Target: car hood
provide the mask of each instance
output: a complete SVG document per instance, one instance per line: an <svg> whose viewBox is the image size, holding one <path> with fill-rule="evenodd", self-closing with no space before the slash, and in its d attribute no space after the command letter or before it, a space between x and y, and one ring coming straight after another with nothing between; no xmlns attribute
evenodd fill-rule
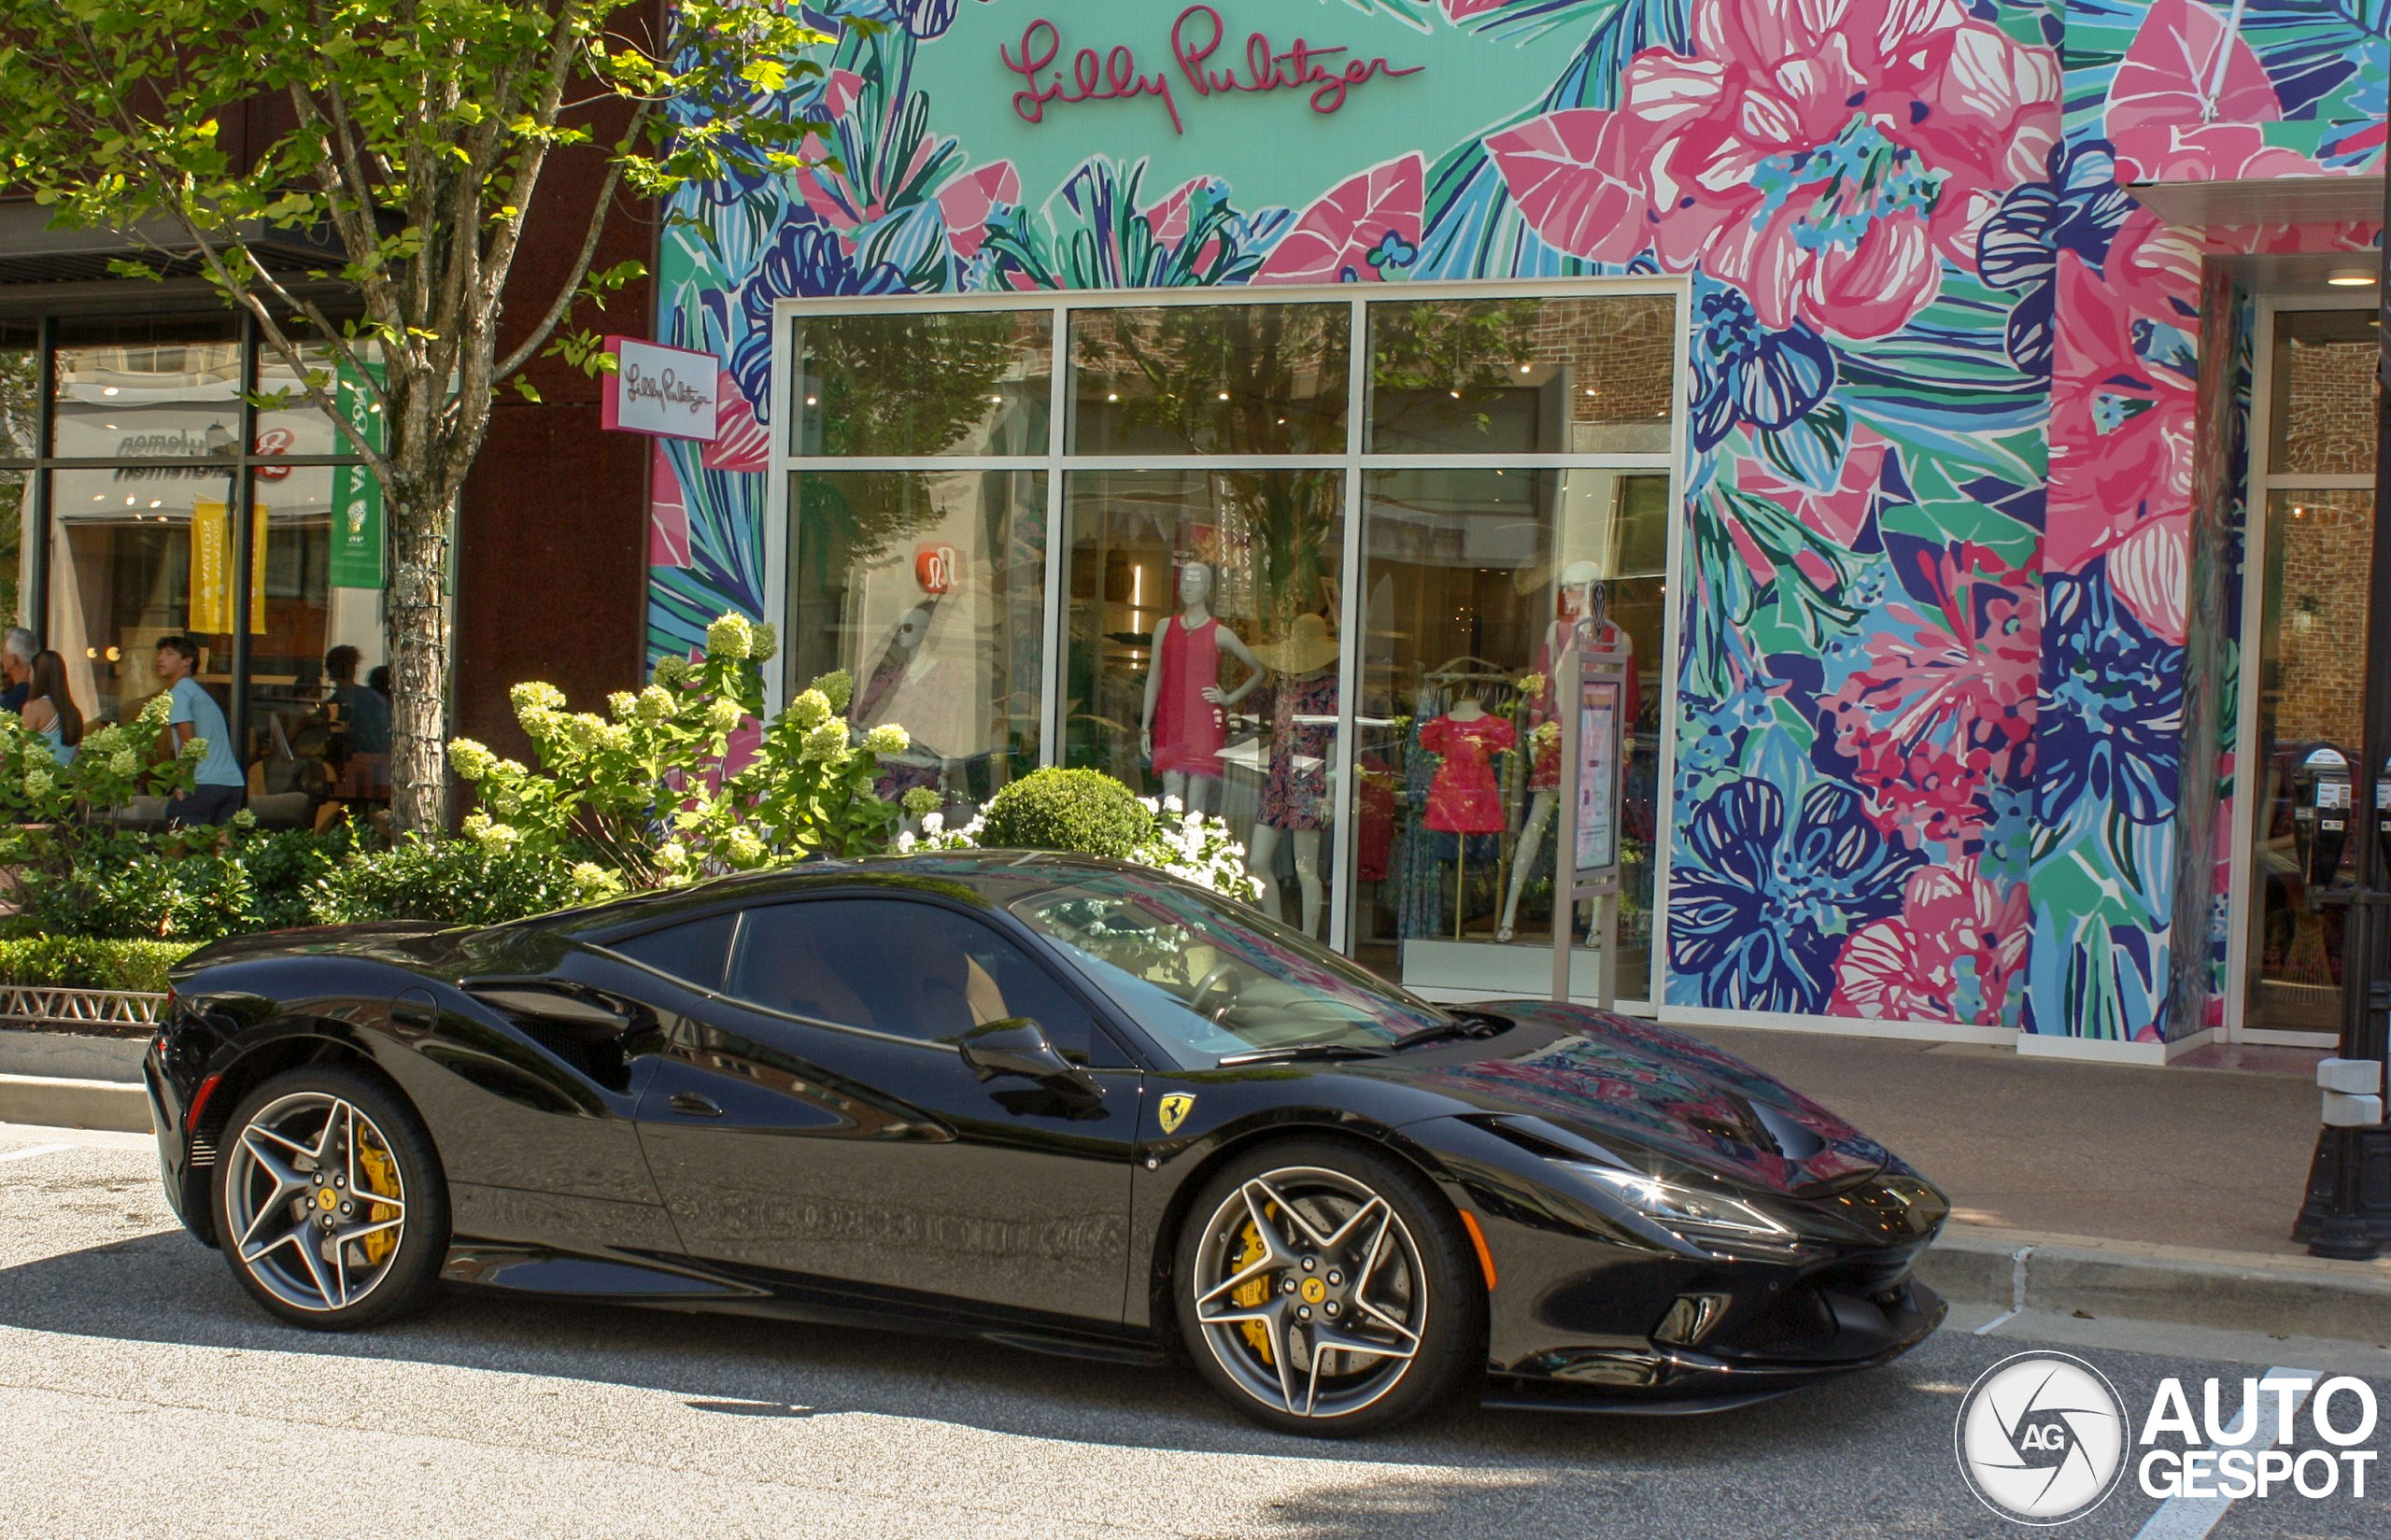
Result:
<svg viewBox="0 0 2391 1540"><path fill-rule="evenodd" d="M1549 1002L1501 1002L1482 1008L1515 1024L1494 1038L1408 1051L1394 1059L1363 1065L1365 1072L1442 1093L1534 1135L1535 1119L1634 1164L1638 1147L1671 1162L1767 1191L1802 1194L1832 1188L1889 1168L1907 1170L1890 1152L1836 1115L1738 1058L1683 1034L1634 1019Z"/></svg>

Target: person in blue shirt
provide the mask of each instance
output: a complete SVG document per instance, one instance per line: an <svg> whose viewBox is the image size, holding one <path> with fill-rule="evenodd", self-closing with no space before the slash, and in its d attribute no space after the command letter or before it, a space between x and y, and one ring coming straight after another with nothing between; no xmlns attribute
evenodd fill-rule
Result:
<svg viewBox="0 0 2391 1540"><path fill-rule="evenodd" d="M177 751L195 738L205 741L206 750L197 765L192 791L168 801L166 815L169 827L225 824L246 804L247 782L231 742L229 724L213 697L194 679L199 664L199 648L191 637L170 634L158 642L155 659L158 675L167 683L172 702L168 720Z"/></svg>

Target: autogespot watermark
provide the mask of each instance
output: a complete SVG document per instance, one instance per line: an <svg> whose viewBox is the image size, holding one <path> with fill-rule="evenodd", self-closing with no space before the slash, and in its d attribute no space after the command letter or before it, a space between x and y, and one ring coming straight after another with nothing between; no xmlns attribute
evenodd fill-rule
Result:
<svg viewBox="0 0 2391 1540"><path fill-rule="evenodd" d="M2130 1465L2143 1492L2153 1499L2261 1499L2294 1494L2302 1498L2365 1497L2368 1470L2378 1451L2364 1448L2379 1425L2374 1390L2364 1379L2279 1371L2243 1378L2239 1386L2213 1378L2199 1383L2199 1413L2183 1379L2169 1378L2157 1384L2146 1415L2132 1423L2114 1385L2093 1364L2071 1355L2039 1350L2006 1357L1981 1376L1961 1402L1955 1431L1957 1462L1973 1492L1993 1511L2023 1526L2064 1525L2097 1509L2117 1490ZM2303 1420L2324 1447L2295 1448Z"/></svg>

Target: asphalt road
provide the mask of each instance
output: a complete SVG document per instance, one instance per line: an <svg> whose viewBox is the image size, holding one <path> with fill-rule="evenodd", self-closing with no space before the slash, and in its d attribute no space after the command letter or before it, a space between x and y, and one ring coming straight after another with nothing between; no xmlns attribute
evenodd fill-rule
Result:
<svg viewBox="0 0 2391 1540"><path fill-rule="evenodd" d="M1978 1505L1955 1474L1951 1428L1960 1395L1981 1371L2030 1341L1950 1328L1897 1366L1738 1414L1687 1420L1568 1418L1458 1408L1380 1439L1330 1445L1262 1433L1216 1405L1192 1375L1049 1360L993 1348L781 1323L457 1296L402 1326L329 1337L273 1324L238 1292L220 1260L172 1225L146 1139L0 1126L0 1532L21 1537L226 1534L1038 1536L1541 1537L2138 1535L2159 1505L2127 1482L2101 1511L2059 1532L2018 1529ZM2109 1376L2135 1417L2160 1378L2257 1373L2250 1361L2380 1372L2382 1352L2076 1321L2047 1326ZM2365 1501L2277 1496L2234 1505L2211 1530L2174 1528L2172 1536L2391 1536L2391 1507L2371 1482Z"/></svg>

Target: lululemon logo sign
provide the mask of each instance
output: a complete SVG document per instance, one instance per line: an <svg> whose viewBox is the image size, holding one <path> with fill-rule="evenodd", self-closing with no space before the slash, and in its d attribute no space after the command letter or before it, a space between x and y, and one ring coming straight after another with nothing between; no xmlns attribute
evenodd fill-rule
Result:
<svg viewBox="0 0 2391 1540"><path fill-rule="evenodd" d="M1978 1498L2002 1517L2031 1527L2065 1524L2098 1508L2115 1490L2123 1472L2127 1433L2120 1401L2106 1378L2089 1364L2064 1353L2036 1352L2012 1356L1992 1366L1972 1387L1960 1407L1954 1434L1959 1468Z"/></svg>
<svg viewBox="0 0 2391 1540"><path fill-rule="evenodd" d="M918 585L925 594L935 596L946 594L954 587L958 561L957 552L951 544L926 544L917 549L914 566Z"/></svg>

